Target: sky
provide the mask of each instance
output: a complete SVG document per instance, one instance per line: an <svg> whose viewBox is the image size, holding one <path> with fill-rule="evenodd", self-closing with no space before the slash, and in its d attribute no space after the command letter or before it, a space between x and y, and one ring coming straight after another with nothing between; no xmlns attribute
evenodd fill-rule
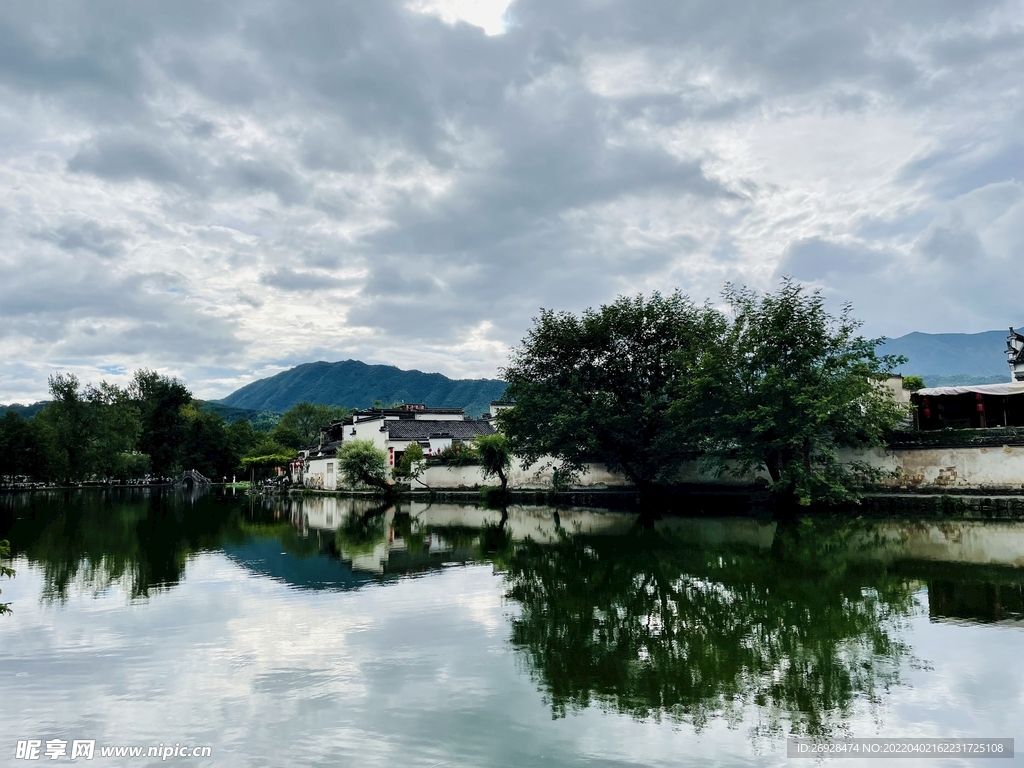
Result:
<svg viewBox="0 0 1024 768"><path fill-rule="evenodd" d="M1024 230L1024 0L797 1L472 0L80 2L4 2L0 18L0 403L45 398L47 376L57 370L122 383L140 366L183 378L199 397L213 398L301 362L352 358L463 377L494 377L541 307L577 311L632 293L679 289L696 300L718 300L726 280L768 291L786 274L823 291L834 308L851 301L867 333L975 332L1006 327L1019 317Z"/></svg>

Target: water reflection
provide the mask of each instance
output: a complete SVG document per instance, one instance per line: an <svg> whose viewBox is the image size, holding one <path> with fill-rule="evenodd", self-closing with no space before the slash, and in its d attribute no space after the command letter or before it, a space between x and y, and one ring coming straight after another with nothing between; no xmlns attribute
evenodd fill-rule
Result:
<svg viewBox="0 0 1024 768"><path fill-rule="evenodd" d="M8 494L0 498L0 537L12 540L12 556L23 556L42 567L44 576L43 600L65 601L71 588L99 594L116 583L132 598L142 598L177 585L183 577L187 560L196 552L219 548L227 539L241 537L238 508L209 497L203 499L166 490L139 489L115 492L75 491Z"/></svg>
<svg viewBox="0 0 1024 768"><path fill-rule="evenodd" d="M905 621L926 609L917 599L927 594L927 615L934 622L1024 624L1024 525L1005 523L809 519L787 524L748 518L696 519L666 518L644 527L633 513L514 506L502 511L452 504L409 503L384 508L366 500L325 497L256 498L135 491L7 495L0 498L0 538L10 538L14 555L39 566L43 575L42 600L61 602L77 591L97 594L118 583L130 600L152 598L180 583L196 553L219 551L258 577L272 578L302 590L348 590L462 563L487 562L499 572L510 611L508 637L556 718L592 706L640 720L668 720L702 727L718 719L769 734L787 730L824 734L841 728L856 712L878 707L892 686L900 684L915 652L906 642Z"/></svg>

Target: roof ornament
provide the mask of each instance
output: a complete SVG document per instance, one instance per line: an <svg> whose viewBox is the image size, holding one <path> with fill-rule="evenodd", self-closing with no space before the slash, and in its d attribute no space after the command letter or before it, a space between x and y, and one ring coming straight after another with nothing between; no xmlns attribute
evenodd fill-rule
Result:
<svg viewBox="0 0 1024 768"><path fill-rule="evenodd" d="M1015 331L1013 327L1010 327L1010 332L1007 342L1007 346L1006 353L1008 357L1008 361L1011 371L1011 381L1024 381L1024 335Z"/></svg>

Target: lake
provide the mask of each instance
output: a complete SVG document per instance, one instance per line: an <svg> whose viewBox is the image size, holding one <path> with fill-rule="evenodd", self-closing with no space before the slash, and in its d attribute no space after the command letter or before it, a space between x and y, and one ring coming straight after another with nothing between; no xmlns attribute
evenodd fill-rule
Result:
<svg viewBox="0 0 1024 768"><path fill-rule="evenodd" d="M166 762L157 758L100 757L101 746L209 745L211 757L170 757L169 764L232 766L567 766L792 765L785 752L786 735L1014 737L1024 751L1024 524L816 517L784 523L754 518L679 518L575 508L509 507L507 514L466 505L410 503L380 509L365 501L328 497L276 498L141 490L53 492L0 495L0 539L10 539L16 578L0 580L1 598L14 612L0 618L0 764L16 764L17 741L94 740L97 764L145 765Z"/></svg>

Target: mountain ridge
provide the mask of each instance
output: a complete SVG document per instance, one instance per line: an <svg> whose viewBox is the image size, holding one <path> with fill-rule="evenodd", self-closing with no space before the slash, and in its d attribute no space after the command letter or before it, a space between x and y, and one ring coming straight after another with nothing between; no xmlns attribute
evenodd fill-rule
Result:
<svg viewBox="0 0 1024 768"><path fill-rule="evenodd" d="M921 332L913 332L887 340L878 351L883 354L903 355L909 362L899 367L900 373L920 375L929 387L962 384L977 384L1009 381L1010 375L1004 351L1009 329L986 331L974 334L958 333L932 334Z"/></svg>
<svg viewBox="0 0 1024 768"><path fill-rule="evenodd" d="M299 365L270 377L251 382L218 401L223 404L240 408L282 412L299 402L307 401L319 404L361 408L369 407L378 401L388 404L395 402L422 403L432 407L464 407L469 415L477 416L486 411L492 400L501 399L506 383L497 379L452 379L442 374L400 369L396 366L375 364L350 359L336 362L318 361Z"/></svg>

